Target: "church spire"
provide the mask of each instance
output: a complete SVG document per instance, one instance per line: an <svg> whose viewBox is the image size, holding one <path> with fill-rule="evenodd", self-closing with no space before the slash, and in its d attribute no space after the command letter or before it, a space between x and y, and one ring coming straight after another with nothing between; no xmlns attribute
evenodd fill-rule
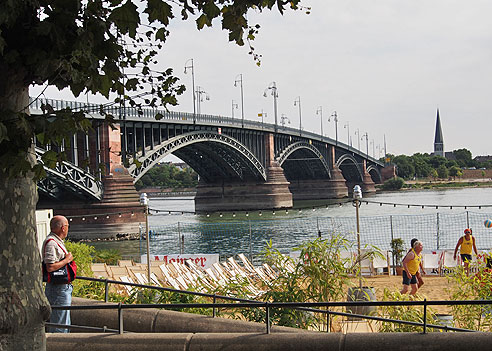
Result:
<svg viewBox="0 0 492 351"><path fill-rule="evenodd" d="M438 108L437 110L436 127L435 131L434 150L434 155L444 156L444 145L442 132L440 119L439 110Z"/></svg>

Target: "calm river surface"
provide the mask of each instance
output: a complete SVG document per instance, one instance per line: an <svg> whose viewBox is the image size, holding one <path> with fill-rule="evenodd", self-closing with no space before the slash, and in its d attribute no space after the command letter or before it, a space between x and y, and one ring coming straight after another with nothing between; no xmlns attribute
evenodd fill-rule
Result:
<svg viewBox="0 0 492 351"><path fill-rule="evenodd" d="M149 228L160 233L151 242L151 254L162 254L179 253L180 247L176 246L178 234L187 234L186 243L194 247L186 247L184 253L198 253L197 251L210 251L205 253L216 252L218 246L223 245L228 246L228 251L218 251L222 254L229 254L239 249L248 250L243 245L252 245L246 241L241 241L246 234L228 235L215 228L239 222L246 223L260 220L263 226L269 226L270 231L277 233L276 242L287 242L292 245L301 243L309 237L305 235L306 229L302 228L296 234L293 226L304 221L312 221L345 219L355 223L355 210L351 202L336 203L329 206L317 207L314 212L311 206L320 206L327 202L298 202L294 206L303 210L293 209L287 211L263 211L260 216L259 211L250 212L247 217L245 212L231 213L204 215L195 215L191 213L169 214L169 211L194 212L194 198L150 198L150 209L160 211L149 216ZM430 190L418 190L380 193L367 197L369 204L363 202L360 208L360 215L363 222L366 217L409 215L429 215L433 218L437 212L444 217L460 216L467 211L473 212L477 219L476 223L492 216L492 207L472 208L468 206L492 206L492 188L462 188L460 189ZM118 249L125 258L131 257L136 258L145 251L145 243L136 241L102 242L90 243L98 249ZM437 247L441 242L441 247L453 245L455 238L445 239L437 237ZM214 227L214 238L207 237L210 227ZM265 234L260 238L263 242L273 238ZM459 233L459 229L465 225L460 223L457 229L453 227L452 231ZM378 202L402 204L396 206L383 204L382 207ZM430 237L427 246L434 245L435 239ZM384 238L383 247L389 240ZM409 208L405 205L417 205ZM431 223L427 227L431 227L435 224ZM193 238L188 241L188 235ZM271 226L268 222L275 223ZM172 247L168 243L174 243Z"/></svg>

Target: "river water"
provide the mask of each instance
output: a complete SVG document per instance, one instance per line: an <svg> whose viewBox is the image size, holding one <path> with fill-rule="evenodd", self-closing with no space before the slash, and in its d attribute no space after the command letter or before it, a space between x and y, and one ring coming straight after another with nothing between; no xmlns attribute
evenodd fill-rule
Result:
<svg viewBox="0 0 492 351"><path fill-rule="evenodd" d="M328 206L326 201L297 202L294 209L287 211L259 211L202 215L194 215L194 202L191 198L150 198L149 228L156 233L151 240L151 254L194 253L218 253L222 255L230 255L241 252L257 255L263 250L267 242L271 240L276 248L287 252L307 240L337 232L344 233L353 241L356 226L355 215L355 207L347 199L331 202ZM373 244L383 249L388 249L391 238L400 237L408 243L413 236L421 239L427 249L452 249L465 227L472 227L479 247L485 249L492 248L492 229L488 229L483 226L483 221L488 218L492 218L492 188L461 188L438 190L418 190L378 193L363 199L359 209L362 240L363 244ZM124 258L136 258L145 253L145 241L133 241L103 242L90 243L98 249L118 249Z"/></svg>

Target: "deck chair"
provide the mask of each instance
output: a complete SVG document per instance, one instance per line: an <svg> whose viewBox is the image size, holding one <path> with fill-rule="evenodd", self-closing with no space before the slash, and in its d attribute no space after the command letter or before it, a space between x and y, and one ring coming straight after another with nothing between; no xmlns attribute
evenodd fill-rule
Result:
<svg viewBox="0 0 492 351"><path fill-rule="evenodd" d="M133 266L134 264L132 260L119 260L118 262L118 266L122 267L129 266Z"/></svg>
<svg viewBox="0 0 492 351"><path fill-rule="evenodd" d="M138 267L127 267L129 274L129 276L135 281L139 283L137 284L147 285L147 269L143 269Z"/></svg>
<svg viewBox="0 0 492 351"><path fill-rule="evenodd" d="M453 257L454 253L454 250L444 250L442 253L441 266L441 270L442 274L446 274L447 273L455 267L459 266L462 264L460 255L458 253L455 261Z"/></svg>
<svg viewBox="0 0 492 351"><path fill-rule="evenodd" d="M229 257L227 260L230 266L232 266L237 273L243 278L248 278L248 275L246 271L235 261L233 257Z"/></svg>
<svg viewBox="0 0 492 351"><path fill-rule="evenodd" d="M422 255L422 264L424 271L427 275L441 275L442 252L443 251L431 251L429 252L423 252Z"/></svg>
<svg viewBox="0 0 492 351"><path fill-rule="evenodd" d="M163 283L165 280L165 278L159 266L151 266L151 279L153 274L154 275L159 284L157 285L162 285L162 281Z"/></svg>
<svg viewBox="0 0 492 351"><path fill-rule="evenodd" d="M92 263L91 268L93 272L93 275L95 278L110 279L110 274L108 271L107 265L104 263Z"/></svg>
<svg viewBox="0 0 492 351"><path fill-rule="evenodd" d="M246 270L250 275L253 279L258 280L265 282L265 283L270 281L271 280L268 275L264 272L263 267L256 267L249 261L245 255L241 253L242 254L238 254L238 256Z"/></svg>
<svg viewBox="0 0 492 351"><path fill-rule="evenodd" d="M209 279L208 279L206 274L204 270L197 266L193 261L194 260L186 260L185 263L188 267L191 273L192 272L196 278L198 283L202 285L203 287L204 288L200 290L207 290L205 289L213 290L216 288L217 284L216 284Z"/></svg>
<svg viewBox="0 0 492 351"><path fill-rule="evenodd" d="M374 256L372 259L371 266L372 274L374 275L378 275L378 269L382 269L386 268L387 269L387 273L389 276L391 272L390 267L389 256L388 251L382 251L381 253L383 254L384 258L382 258L378 256Z"/></svg>
<svg viewBox="0 0 492 351"><path fill-rule="evenodd" d="M225 281L224 280L219 278L216 276L211 268L207 268L206 267L205 272L207 275L208 279L209 279L216 285L224 285L225 283Z"/></svg>
<svg viewBox="0 0 492 351"><path fill-rule="evenodd" d="M141 272L134 272L134 273L136 280L137 283L143 285L149 285L147 277L145 273Z"/></svg>
<svg viewBox="0 0 492 351"><path fill-rule="evenodd" d="M118 277L123 276L128 276L129 274L129 273L126 267L114 266L107 266L111 276L111 279L116 280L118 280Z"/></svg>
<svg viewBox="0 0 492 351"><path fill-rule="evenodd" d="M269 276L270 280L274 280L274 279L278 278L278 275L272 267L266 263L265 263L261 266L263 267L263 271Z"/></svg>
<svg viewBox="0 0 492 351"><path fill-rule="evenodd" d="M160 268L162 272L165 279L165 281L163 281L164 284L178 290L182 290L183 289L180 285L172 276L168 270L165 263L158 267Z"/></svg>
<svg viewBox="0 0 492 351"><path fill-rule="evenodd" d="M128 276L119 276L118 279L119 280L123 282L130 283L136 283ZM135 287L126 285L122 285L123 288L130 294L134 291Z"/></svg>

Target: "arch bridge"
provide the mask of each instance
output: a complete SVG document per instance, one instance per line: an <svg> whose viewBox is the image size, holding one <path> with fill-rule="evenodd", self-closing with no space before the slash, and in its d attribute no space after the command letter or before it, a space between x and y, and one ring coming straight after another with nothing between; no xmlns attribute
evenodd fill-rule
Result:
<svg viewBox="0 0 492 351"><path fill-rule="evenodd" d="M104 111L113 115L117 123L111 128L100 113L100 106L60 100L37 100L31 102L31 114L41 113L41 104L50 104L55 110L68 107L74 110L84 110L91 121L94 129L88 135L74 134L69 145L64 146L69 159L55 170L50 170L47 178L40 186L40 192L46 197L60 199L74 195L87 203L104 203L116 201L118 191L126 196L134 190L130 187L166 156L172 154L183 160L199 174L200 179L195 200L196 211L235 210L244 210L291 207L294 199L308 200L346 197L355 184L360 184L365 193L375 192L375 183L380 183L386 178L383 164L376 159L338 140L297 129L226 117L190 113L158 111L154 109L109 108ZM43 150L37 148L37 153L41 155ZM136 201L133 193L131 201Z"/></svg>

